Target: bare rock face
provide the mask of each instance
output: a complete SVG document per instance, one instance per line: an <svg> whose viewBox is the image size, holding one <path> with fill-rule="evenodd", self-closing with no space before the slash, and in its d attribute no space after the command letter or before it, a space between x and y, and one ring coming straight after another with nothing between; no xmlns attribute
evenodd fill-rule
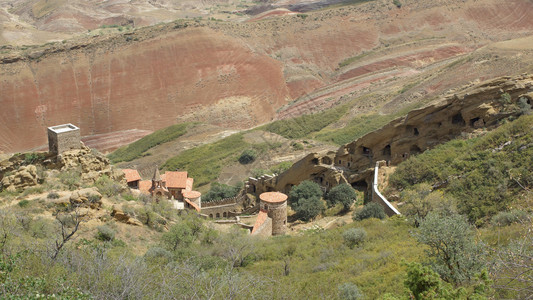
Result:
<svg viewBox="0 0 533 300"><path fill-rule="evenodd" d="M112 218L113 216L117 221L131 225L138 226L143 226L142 222L136 219L131 217L125 213L120 209L114 206L111 214Z"/></svg>
<svg viewBox="0 0 533 300"><path fill-rule="evenodd" d="M107 158L102 154L87 147L82 144L82 148L63 152L58 158L62 166L61 170L66 170L74 168L81 168L82 175L81 176L82 181L89 183L93 183L104 174L113 180L121 183L125 185L126 183L124 174L118 170L114 169Z"/></svg>
<svg viewBox="0 0 533 300"><path fill-rule="evenodd" d="M71 194L69 199L71 204L78 206L82 206L89 207L93 209L97 209L101 207L102 203L101 199L102 196L95 187L91 188L88 188L75 191Z"/></svg>
<svg viewBox="0 0 533 300"><path fill-rule="evenodd" d="M499 121L512 116L516 117L522 113L518 105L519 99L532 107L533 75L523 75L514 77L503 77L469 86L443 97L431 105L410 112L405 116L392 121L383 127L339 148L336 153L320 154L311 154L296 163L288 170L278 176L248 180L248 184L255 193L270 190L277 190L287 192L293 186L304 180L312 180L318 183L326 190L340 183L346 182L361 190L368 190L372 183L373 169L377 161L383 161L387 165L396 165L414 155L460 136L468 135L482 128L493 128L499 125Z"/></svg>
<svg viewBox="0 0 533 300"><path fill-rule="evenodd" d="M23 189L27 187L34 186L38 184L38 180L39 178L37 174L37 170L36 166L32 165L23 166L19 167L17 171L13 175L5 176L0 183L2 187L8 190L13 191Z"/></svg>

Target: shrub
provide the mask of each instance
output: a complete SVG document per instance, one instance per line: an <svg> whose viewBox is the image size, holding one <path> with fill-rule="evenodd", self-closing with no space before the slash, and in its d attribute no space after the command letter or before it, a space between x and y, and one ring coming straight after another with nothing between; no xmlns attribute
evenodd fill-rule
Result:
<svg viewBox="0 0 533 300"><path fill-rule="evenodd" d="M80 186L81 178L81 170L79 169L73 169L62 172L58 175L58 177L59 181L66 186L69 190L73 190L79 187Z"/></svg>
<svg viewBox="0 0 533 300"><path fill-rule="evenodd" d="M373 202L366 204L362 209L361 209L355 212L354 211L353 219L357 221L364 220L364 219L373 218L383 219L387 216L386 215L383 208L380 204Z"/></svg>
<svg viewBox="0 0 533 300"><path fill-rule="evenodd" d="M532 110L532 107L528 102L527 103L528 99L524 97L520 97L518 101L518 106L520 109L520 113L526 115L530 115Z"/></svg>
<svg viewBox="0 0 533 300"><path fill-rule="evenodd" d="M292 143L292 145L290 146L292 146L294 150L303 150L304 148L304 146L300 143Z"/></svg>
<svg viewBox="0 0 533 300"><path fill-rule="evenodd" d="M321 200L322 195L322 191L320 187L317 183L307 180L300 183L299 185L292 188L289 194L289 202L291 206L296 212L299 218L303 220L308 220L313 218L319 214L324 210L324 205Z"/></svg>
<svg viewBox="0 0 533 300"><path fill-rule="evenodd" d="M397 8L401 8L402 7L402 3L398 0L393 0L393 3Z"/></svg>
<svg viewBox="0 0 533 300"><path fill-rule="evenodd" d="M30 203L30 201L26 200L22 200L17 204L22 208L27 207Z"/></svg>
<svg viewBox="0 0 533 300"><path fill-rule="evenodd" d="M95 183L95 185L98 189L100 193L108 197L114 196L119 194L125 190L125 187L116 182L112 180L108 177L104 175L99 178Z"/></svg>
<svg viewBox="0 0 533 300"><path fill-rule="evenodd" d="M205 195L202 199L203 202L210 202L220 200L222 199L234 197L239 193L240 189L238 186L230 186L228 185L215 182L215 183L212 184L210 189Z"/></svg>
<svg viewBox="0 0 533 300"><path fill-rule="evenodd" d="M342 203L344 210L348 210L353 203L356 199L356 194L353 188L347 184L341 184L336 186L330 190L326 197L329 207L333 206L338 203Z"/></svg>
<svg viewBox="0 0 533 300"><path fill-rule="evenodd" d="M297 205L294 208L298 216L302 220L307 221L315 217L321 213L324 209L324 205L320 198L314 197L309 198L303 198L299 200Z"/></svg>
<svg viewBox="0 0 533 300"><path fill-rule="evenodd" d="M53 191L51 192L49 192L47 196L48 199L58 199L60 196L57 192Z"/></svg>
<svg viewBox="0 0 533 300"><path fill-rule="evenodd" d="M361 243L366 239L367 233L364 229L360 228L350 228L343 232L342 236L346 245L351 248Z"/></svg>
<svg viewBox="0 0 533 300"><path fill-rule="evenodd" d="M355 300L362 299L365 297L364 296L357 286L355 284L348 282L347 282L338 286L337 291L338 289L338 295L339 299L346 300Z"/></svg>
<svg viewBox="0 0 533 300"><path fill-rule="evenodd" d="M255 150L251 149L245 149L241 154L238 160L241 164L248 164L253 162L257 158L257 154Z"/></svg>
<svg viewBox="0 0 533 300"><path fill-rule="evenodd" d="M420 220L420 225L418 229L414 234L418 241L429 246L429 250L426 251L431 260L432 267L440 275L443 280L456 285L466 284L471 282L474 278L475 274L479 273L484 265L483 260L485 253L483 245L475 242L475 232L473 228L467 221L465 217L457 214L445 215L434 212L430 212L425 219Z"/></svg>
<svg viewBox="0 0 533 300"><path fill-rule="evenodd" d="M111 241L113 240L115 236L115 232L113 229L106 225L102 225L97 227L98 233L97 231L96 238L102 241Z"/></svg>
<svg viewBox="0 0 533 300"><path fill-rule="evenodd" d="M499 227L507 226L513 223L522 222L528 219L528 214L525 212L517 209L506 212L501 212L492 217L491 222L494 226L501 226Z"/></svg>

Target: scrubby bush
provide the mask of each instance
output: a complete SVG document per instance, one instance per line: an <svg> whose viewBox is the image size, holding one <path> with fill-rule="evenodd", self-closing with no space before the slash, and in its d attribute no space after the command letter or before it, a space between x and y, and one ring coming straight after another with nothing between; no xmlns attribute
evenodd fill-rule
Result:
<svg viewBox="0 0 533 300"><path fill-rule="evenodd" d="M383 208L380 204L373 202L366 204L362 209L361 209L355 212L354 211L353 218L354 220L359 221L370 218L374 218L383 219L387 216L386 215Z"/></svg>
<svg viewBox="0 0 533 300"><path fill-rule="evenodd" d="M333 206L338 203L343 205L344 210L348 210L356 199L356 194L353 188L347 184L340 184L340 185L333 187L326 196L326 200L328 201L328 206Z"/></svg>
<svg viewBox="0 0 533 300"><path fill-rule="evenodd" d="M118 195L123 192L126 188L126 187L114 181L108 177L104 175L99 178L95 183L95 185L98 189L100 193L108 197Z"/></svg>
<svg viewBox="0 0 533 300"><path fill-rule="evenodd" d="M31 203L27 200L22 200L17 204L22 208L26 207Z"/></svg>
<svg viewBox="0 0 533 300"><path fill-rule="evenodd" d="M494 226L501 226L499 227L507 226L513 223L522 222L528 219L528 214L525 212L517 209L505 212L501 212L492 217L491 222Z"/></svg>
<svg viewBox="0 0 533 300"><path fill-rule="evenodd" d="M48 199L58 199L60 196L57 192L53 191L51 192L49 192L47 196Z"/></svg>
<svg viewBox="0 0 533 300"><path fill-rule="evenodd" d="M251 149L245 149L241 154L238 160L241 164L248 164L254 162L257 157L257 153L255 150Z"/></svg>
<svg viewBox="0 0 533 300"><path fill-rule="evenodd" d="M235 197L239 192L240 190L240 186L232 186L215 182L213 182L210 189L202 198L203 203L204 202L208 202L215 201L227 198Z"/></svg>
<svg viewBox="0 0 533 300"><path fill-rule="evenodd" d="M70 190L74 190L79 187L80 187L81 177L81 169L71 169L66 171L59 173L58 178L60 182L64 185Z"/></svg>
<svg viewBox="0 0 533 300"><path fill-rule="evenodd" d="M303 198L299 200L297 205L292 205L297 214L300 219L306 221L312 219L321 213L325 208L323 203L320 198L314 197L309 198Z"/></svg>
<svg viewBox="0 0 533 300"><path fill-rule="evenodd" d="M342 284L338 286L338 295L339 299L346 300L354 300L363 299L364 295L363 294L355 284L348 282Z"/></svg>
<svg viewBox="0 0 533 300"><path fill-rule="evenodd" d="M360 228L351 228L344 231L342 235L345 243L348 247L352 248L357 245L361 243L366 239L367 233L364 229Z"/></svg>
<svg viewBox="0 0 533 300"><path fill-rule="evenodd" d="M98 232L96 234L96 238L102 241L110 241L114 240L115 235L115 231L113 229L106 225L102 225L97 227Z"/></svg>

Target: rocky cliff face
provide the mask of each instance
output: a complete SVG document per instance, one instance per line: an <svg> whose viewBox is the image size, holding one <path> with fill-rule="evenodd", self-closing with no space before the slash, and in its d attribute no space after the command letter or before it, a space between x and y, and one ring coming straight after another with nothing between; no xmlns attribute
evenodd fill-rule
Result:
<svg viewBox="0 0 533 300"><path fill-rule="evenodd" d="M531 108L533 99L533 74L514 77L503 77L477 84L464 87L437 100L432 105L412 111L405 116L391 122L383 127L339 148L336 153L312 154L297 162L287 171L275 177L255 179L249 181L250 187L254 185L256 191L278 190L288 192L290 188L304 180L313 180L327 189L341 183L348 183L358 189L365 190L371 187L373 170L376 161L384 161L388 164L395 165L414 155L460 136L467 136L473 132L496 127L505 118L519 116L527 107Z"/></svg>

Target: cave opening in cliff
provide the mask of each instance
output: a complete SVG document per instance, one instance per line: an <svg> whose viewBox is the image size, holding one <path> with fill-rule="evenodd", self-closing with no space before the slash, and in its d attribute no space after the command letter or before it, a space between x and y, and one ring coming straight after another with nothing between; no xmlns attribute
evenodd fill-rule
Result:
<svg viewBox="0 0 533 300"><path fill-rule="evenodd" d="M362 154L365 156L371 156L372 154L372 153L371 149L364 146L362 146Z"/></svg>
<svg viewBox="0 0 533 300"><path fill-rule="evenodd" d="M323 156L325 157L322 157L321 162L324 164L331 165L333 162L331 158L327 156Z"/></svg>
<svg viewBox="0 0 533 300"><path fill-rule="evenodd" d="M369 200L369 196L370 196L367 182L365 180L362 180L354 182L351 184L354 189L360 192L363 192L364 194L364 203L367 203Z"/></svg>
<svg viewBox="0 0 533 300"><path fill-rule="evenodd" d="M474 127L476 123L477 122L481 119L479 117L475 117L475 118L470 119L469 123L471 127Z"/></svg>
<svg viewBox="0 0 533 300"><path fill-rule="evenodd" d="M390 160L391 156L391 147L390 145L386 145L382 152L383 155L385 160Z"/></svg>
<svg viewBox="0 0 533 300"><path fill-rule="evenodd" d="M419 130L415 127L413 131L414 135L417 136L419 135Z"/></svg>
<svg viewBox="0 0 533 300"><path fill-rule="evenodd" d="M420 148L416 145L412 145L410 148L410 155L414 155L418 154L422 152Z"/></svg>
<svg viewBox="0 0 533 300"><path fill-rule="evenodd" d="M461 114L459 113L452 117L452 124L456 125L460 125L462 126L466 125L466 123Z"/></svg>

